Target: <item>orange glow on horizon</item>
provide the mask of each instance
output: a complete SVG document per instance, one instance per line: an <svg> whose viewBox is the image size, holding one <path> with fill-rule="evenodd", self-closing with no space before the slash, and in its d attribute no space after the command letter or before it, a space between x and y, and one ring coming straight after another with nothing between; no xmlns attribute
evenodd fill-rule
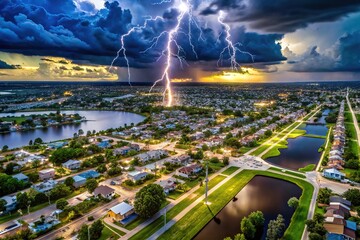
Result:
<svg viewBox="0 0 360 240"><path fill-rule="evenodd" d="M262 73L257 70L253 68L250 68L242 67L240 72L228 71L224 71L220 73L212 75L213 76L207 76L200 79L200 82L263 82L265 81L265 77Z"/></svg>

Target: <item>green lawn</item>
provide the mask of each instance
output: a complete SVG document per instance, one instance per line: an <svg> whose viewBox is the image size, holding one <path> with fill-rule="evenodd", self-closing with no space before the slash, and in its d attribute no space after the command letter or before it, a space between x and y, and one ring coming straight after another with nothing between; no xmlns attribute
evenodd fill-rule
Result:
<svg viewBox="0 0 360 240"><path fill-rule="evenodd" d="M286 140L282 140L273 147L263 156L262 157L264 160L271 157L275 157L280 155L281 154L279 149L285 149L289 146L287 146L288 142Z"/></svg>
<svg viewBox="0 0 360 240"><path fill-rule="evenodd" d="M262 175L281 179L292 182L298 185L303 191L302 195L299 200L299 206L293 215L289 226L284 235L283 239L301 239L302 234L305 227L305 220L307 219L308 209L311 201L313 190L313 186L309 183L302 180L274 173L263 171L255 171L245 170L236 175L227 182L208 197L211 204L208 206L202 203L197 205L174 225L157 239L190 239L196 235L229 201L256 175Z"/></svg>
<svg viewBox="0 0 360 240"><path fill-rule="evenodd" d="M126 233L122 231L107 224L103 221L103 224L108 228L114 231L118 234L122 236L126 234Z"/></svg>
<svg viewBox="0 0 360 240"><path fill-rule="evenodd" d="M112 239L117 239L120 237L117 235L108 228L107 225L103 228L101 235L102 236L98 239L101 240L106 240L111 238Z"/></svg>
<svg viewBox="0 0 360 240"><path fill-rule="evenodd" d="M131 230L135 228L139 225L146 220L147 219L145 219L138 217L137 219L125 226L124 226L117 222L114 224L120 225L118 226L123 227L129 230ZM170 203L171 202L167 200L161 205L160 209L162 209Z"/></svg>
<svg viewBox="0 0 360 240"><path fill-rule="evenodd" d="M0 118L1 121L7 122L11 122L16 121L17 124L19 124L25 121L28 117L23 117L19 116L21 117L4 117Z"/></svg>
<svg viewBox="0 0 360 240"><path fill-rule="evenodd" d="M299 168L299 171L302 172L306 172L313 171L316 167L316 165L314 164L310 164L302 168Z"/></svg>
<svg viewBox="0 0 360 240"><path fill-rule="evenodd" d="M239 167L232 166L228 168L221 173L225 175L230 175L235 172L235 171L239 169Z"/></svg>
<svg viewBox="0 0 360 240"><path fill-rule="evenodd" d="M204 194L204 186L197 190L192 194L191 195L180 202L168 211L166 217L167 221L171 220L173 218L177 215L194 201ZM151 235L161 228L164 224L164 216L161 216L153 222L144 228L132 237L129 239L137 239L141 240L149 238ZM209 189L213 188L215 186L227 177L219 175L209 181Z"/></svg>

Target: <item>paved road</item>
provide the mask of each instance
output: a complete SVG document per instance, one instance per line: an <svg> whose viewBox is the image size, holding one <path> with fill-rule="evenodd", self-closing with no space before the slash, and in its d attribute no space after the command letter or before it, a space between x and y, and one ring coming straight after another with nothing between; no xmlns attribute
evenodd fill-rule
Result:
<svg viewBox="0 0 360 240"><path fill-rule="evenodd" d="M351 113L353 119L353 123L355 127L357 138L358 145L360 146L360 131L357 119L355 114L353 110L348 96L349 96L349 89L347 89L347 93L346 97L347 103Z"/></svg>

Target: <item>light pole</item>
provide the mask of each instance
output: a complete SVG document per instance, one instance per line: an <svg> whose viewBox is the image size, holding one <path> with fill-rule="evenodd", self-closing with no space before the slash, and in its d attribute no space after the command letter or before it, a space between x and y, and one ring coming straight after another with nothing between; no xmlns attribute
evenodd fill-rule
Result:
<svg viewBox="0 0 360 240"><path fill-rule="evenodd" d="M206 163L206 169L205 184L205 204L208 204L208 160Z"/></svg>
<svg viewBox="0 0 360 240"><path fill-rule="evenodd" d="M166 231L166 216L167 210L165 206L164 219L164 228Z"/></svg>

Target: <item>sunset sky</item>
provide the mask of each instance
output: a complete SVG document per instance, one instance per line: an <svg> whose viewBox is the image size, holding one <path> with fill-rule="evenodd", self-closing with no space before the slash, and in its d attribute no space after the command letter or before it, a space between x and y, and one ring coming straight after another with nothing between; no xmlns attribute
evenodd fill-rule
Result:
<svg viewBox="0 0 360 240"><path fill-rule="evenodd" d="M181 66L177 57L173 57L169 76L176 81L221 82L276 82L344 80L360 80L360 0L299 0L295 1L283 0L189 0L192 7L192 21L189 21L190 15L186 15L175 37L178 46L173 43L171 48L179 50L179 56L187 62ZM168 33L175 27L182 7L181 0L121 0L115 1L93 0L4 0L0 2L0 80L18 80L95 81L128 81L127 63L121 50L113 68L109 68L121 46L121 36L128 33L132 27L142 26L148 18L146 27L137 29L124 38L124 45L130 66L131 82L152 82L160 77L165 66L165 58ZM220 13L224 16L223 20L230 28L230 39L240 50L236 55L236 61L242 66L236 72L230 69L229 54L225 51L222 61L218 61L222 51L227 46L226 29L218 20Z"/></svg>

